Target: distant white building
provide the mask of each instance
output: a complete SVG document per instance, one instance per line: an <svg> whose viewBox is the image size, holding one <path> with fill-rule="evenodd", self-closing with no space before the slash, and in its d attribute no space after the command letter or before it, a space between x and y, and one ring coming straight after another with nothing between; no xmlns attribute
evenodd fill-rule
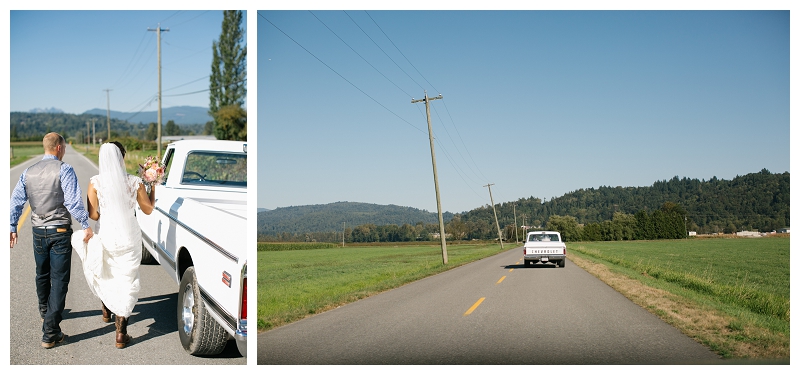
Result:
<svg viewBox="0 0 800 375"><path fill-rule="evenodd" d="M789 234L790 232L790 228L782 228L777 230L777 233L784 233Z"/></svg>

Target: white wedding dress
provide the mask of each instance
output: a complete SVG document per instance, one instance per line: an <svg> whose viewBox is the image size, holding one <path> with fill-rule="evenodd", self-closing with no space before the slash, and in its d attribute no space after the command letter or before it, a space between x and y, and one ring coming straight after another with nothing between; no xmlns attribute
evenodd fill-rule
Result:
<svg viewBox="0 0 800 375"><path fill-rule="evenodd" d="M141 178L127 174L123 169L104 166L104 163L119 166L122 158L114 144L107 144L117 150L117 155L107 155L112 151L107 148L104 156L104 143L100 155L100 174L89 179L97 192L100 217L96 223L93 236L87 244L83 242L84 230L73 232L72 245L83 263L84 275L93 294L102 300L106 307L116 315L128 318L137 302L140 289L139 270L142 252L141 231L135 216L137 190L142 182Z"/></svg>

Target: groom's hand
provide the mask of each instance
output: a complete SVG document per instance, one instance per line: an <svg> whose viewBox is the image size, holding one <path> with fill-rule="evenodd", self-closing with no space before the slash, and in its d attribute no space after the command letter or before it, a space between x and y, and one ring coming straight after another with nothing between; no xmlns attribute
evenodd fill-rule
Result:
<svg viewBox="0 0 800 375"><path fill-rule="evenodd" d="M17 242L17 233L13 232L11 232L10 235L10 246L12 249Z"/></svg>
<svg viewBox="0 0 800 375"><path fill-rule="evenodd" d="M93 233L91 227L87 227L84 231L85 234L83 242L87 242L93 237Z"/></svg>

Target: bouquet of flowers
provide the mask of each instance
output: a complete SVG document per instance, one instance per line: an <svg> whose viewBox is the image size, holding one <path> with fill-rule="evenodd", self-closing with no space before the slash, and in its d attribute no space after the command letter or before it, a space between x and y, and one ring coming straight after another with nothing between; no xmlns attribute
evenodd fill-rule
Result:
<svg viewBox="0 0 800 375"><path fill-rule="evenodd" d="M139 164L139 169L138 173L144 184L150 187L156 184L161 184L163 180L165 170L164 165L152 156L147 156L143 164Z"/></svg>

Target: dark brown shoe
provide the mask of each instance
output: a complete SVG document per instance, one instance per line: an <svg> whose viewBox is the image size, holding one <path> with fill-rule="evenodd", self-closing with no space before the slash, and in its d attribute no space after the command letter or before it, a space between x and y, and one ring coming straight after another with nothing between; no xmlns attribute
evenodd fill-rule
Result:
<svg viewBox="0 0 800 375"><path fill-rule="evenodd" d="M101 301L101 306L102 318L103 322L108 323L112 322L112 313Z"/></svg>
<svg viewBox="0 0 800 375"><path fill-rule="evenodd" d="M115 316L116 336L116 348L121 349L125 347L131 341L131 337L127 333L127 329L128 319L123 317Z"/></svg>

